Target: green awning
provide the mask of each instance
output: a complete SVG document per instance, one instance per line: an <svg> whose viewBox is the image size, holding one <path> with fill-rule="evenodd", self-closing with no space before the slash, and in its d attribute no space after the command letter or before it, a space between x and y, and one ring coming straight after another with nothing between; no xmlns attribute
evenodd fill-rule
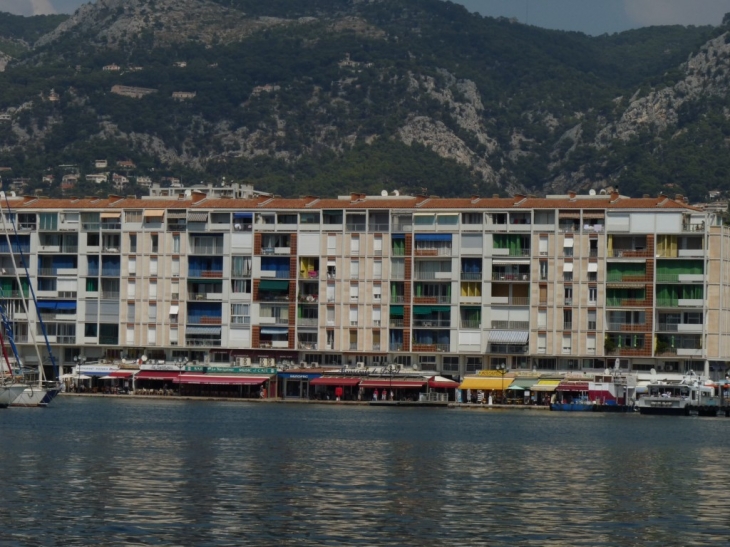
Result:
<svg viewBox="0 0 730 547"><path fill-rule="evenodd" d="M431 306L431 311L434 312L446 313L451 311L451 307L449 306Z"/></svg>
<svg viewBox="0 0 730 547"><path fill-rule="evenodd" d="M460 309L464 311L481 311L481 306L461 306L461 308Z"/></svg>
<svg viewBox="0 0 730 547"><path fill-rule="evenodd" d="M283 280L271 280L265 279L260 281L259 289L262 290L277 291L281 291L288 290L289 286L289 281Z"/></svg>
<svg viewBox="0 0 730 547"><path fill-rule="evenodd" d="M196 279L188 281L192 284L222 284L224 280L220 279Z"/></svg>
<svg viewBox="0 0 730 547"><path fill-rule="evenodd" d="M413 315L427 315L431 314L433 308L430 306L414 306L413 311Z"/></svg>
<svg viewBox="0 0 730 547"><path fill-rule="evenodd" d="M390 316L393 317L403 317L404 313L404 307L401 305L391 305L390 308Z"/></svg>

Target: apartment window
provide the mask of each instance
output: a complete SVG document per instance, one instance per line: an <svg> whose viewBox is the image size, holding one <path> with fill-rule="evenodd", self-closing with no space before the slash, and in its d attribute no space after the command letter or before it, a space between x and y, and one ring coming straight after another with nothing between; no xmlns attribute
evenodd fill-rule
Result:
<svg viewBox="0 0 730 547"><path fill-rule="evenodd" d="M596 352L596 335L594 334L589 334L586 339L586 352L589 354L595 354Z"/></svg>
<svg viewBox="0 0 730 547"><path fill-rule="evenodd" d="M149 300L155 300L157 297L157 282L155 281L150 281L149 286Z"/></svg>
<svg viewBox="0 0 730 547"><path fill-rule="evenodd" d="M590 270L587 274L587 280L590 282L597 282L597 272L590 272Z"/></svg>
<svg viewBox="0 0 730 547"><path fill-rule="evenodd" d="M564 251L563 253L565 257L571 257L573 256L574 240L573 238L566 238L564 242Z"/></svg>
<svg viewBox="0 0 730 547"><path fill-rule="evenodd" d="M250 325L250 305L242 303L235 303L231 305L231 324L238 325Z"/></svg>
<svg viewBox="0 0 730 547"><path fill-rule="evenodd" d="M548 254L548 237L546 236L540 236L539 243L539 255L542 256L547 256Z"/></svg>
<svg viewBox="0 0 730 547"><path fill-rule="evenodd" d="M596 304L597 300L597 287L589 287L588 290L588 303L591 304Z"/></svg>
<svg viewBox="0 0 730 547"><path fill-rule="evenodd" d="M381 321L382 315L381 308L379 307L373 307L372 310L372 315L373 327L377 327L381 326Z"/></svg>
<svg viewBox="0 0 730 547"><path fill-rule="evenodd" d="M360 265L358 260L352 260L350 264L350 277L353 278L359 278L360 269Z"/></svg>
<svg viewBox="0 0 730 547"><path fill-rule="evenodd" d="M129 236L130 252L135 253L137 252L137 235L135 234L129 234ZM98 241L97 244L98 246Z"/></svg>
<svg viewBox="0 0 730 547"><path fill-rule="evenodd" d="M130 325L128 325L126 329L126 343L129 344L134 344L135 342L135 330L134 326Z"/></svg>
<svg viewBox="0 0 730 547"><path fill-rule="evenodd" d="M96 338L98 335L98 325L95 323L86 323L84 327L84 336L88 338Z"/></svg>
<svg viewBox="0 0 730 547"><path fill-rule="evenodd" d="M466 357L466 373L472 373L477 372L483 369L483 357Z"/></svg>
<svg viewBox="0 0 730 547"><path fill-rule="evenodd" d="M349 333L349 349L352 350L356 350L358 345L358 337L357 330L350 330Z"/></svg>
<svg viewBox="0 0 730 547"><path fill-rule="evenodd" d="M39 216L40 224L39 228L42 230L57 230L58 224L58 213L41 213Z"/></svg>
<svg viewBox="0 0 730 547"><path fill-rule="evenodd" d="M443 364L442 368L444 372L450 372L459 373L459 358L455 356L447 356L443 358Z"/></svg>
<svg viewBox="0 0 730 547"><path fill-rule="evenodd" d="M326 309L326 321L328 326L334 326L335 324L335 307L333 306L328 306Z"/></svg>
<svg viewBox="0 0 730 547"><path fill-rule="evenodd" d="M233 293L238 294L251 294L251 281L243 279L235 279L231 281L231 288Z"/></svg>
<svg viewBox="0 0 730 547"><path fill-rule="evenodd" d="M353 301L357 301L359 298L359 284L357 283L351 283L350 286L350 300Z"/></svg>
<svg viewBox="0 0 730 547"><path fill-rule="evenodd" d="M596 330L597 328L597 314L596 310L588 310L587 313L587 329L590 330Z"/></svg>
<svg viewBox="0 0 730 547"><path fill-rule="evenodd" d="M349 316L350 326L357 326L358 324L358 306L354 305L349 307Z"/></svg>
<svg viewBox="0 0 730 547"><path fill-rule="evenodd" d="M547 341L547 337L546 333L538 333L537 344L537 352L542 354L546 353Z"/></svg>
<svg viewBox="0 0 730 547"><path fill-rule="evenodd" d="M128 280L127 292L127 296L130 298L135 298L136 294L136 284L135 280Z"/></svg>
<svg viewBox="0 0 730 547"><path fill-rule="evenodd" d="M177 345L179 340L178 336L178 328L170 328L169 333L169 340L171 345Z"/></svg>
<svg viewBox="0 0 730 547"><path fill-rule="evenodd" d="M334 330L327 330L326 333L326 349L331 350L335 349L334 348L334 343L335 339ZM326 359L330 356L325 355L325 359Z"/></svg>
<svg viewBox="0 0 730 547"><path fill-rule="evenodd" d="M373 299L376 301L380 301L382 297L382 287L380 284L377 284L373 285Z"/></svg>
<svg viewBox="0 0 730 547"><path fill-rule="evenodd" d="M149 268L149 272L150 276L157 276L158 274L158 259L155 257L151 258L150 257Z"/></svg>
<svg viewBox="0 0 730 547"><path fill-rule="evenodd" d="M376 279L381 279L382 277L382 260L375 260L373 263L373 278Z"/></svg>
<svg viewBox="0 0 730 547"><path fill-rule="evenodd" d="M563 281L568 282L572 282L573 280L573 263L565 263L563 266Z"/></svg>
<svg viewBox="0 0 730 547"><path fill-rule="evenodd" d="M159 251L159 238L157 234L151 234L151 252L154 253L158 253Z"/></svg>
<svg viewBox="0 0 730 547"><path fill-rule="evenodd" d="M143 216L141 210L137 210L133 211L125 211L125 223L141 223Z"/></svg>
<svg viewBox="0 0 730 547"><path fill-rule="evenodd" d="M543 309L539 309L541 310L538 310L537 323L538 328L542 328L543 329L547 328L547 310Z"/></svg>
<svg viewBox="0 0 730 547"><path fill-rule="evenodd" d="M148 320L151 322L155 322L157 319L157 305L155 304L150 304L148 308Z"/></svg>
<svg viewBox="0 0 730 547"><path fill-rule="evenodd" d="M328 234L327 239L327 250L328 254L332 255L336 253L336 241L337 236L332 234Z"/></svg>
<svg viewBox="0 0 730 547"><path fill-rule="evenodd" d="M130 322L134 322L136 319L136 315L135 304L133 303L128 303L127 306L127 321Z"/></svg>
<svg viewBox="0 0 730 547"><path fill-rule="evenodd" d="M180 261L179 257L176 257L171 259L171 273L173 277L181 275L180 274Z"/></svg>
<svg viewBox="0 0 730 547"><path fill-rule="evenodd" d="M373 248L374 254L378 255L382 254L383 246L383 241L382 236L378 235L374 237L373 242Z"/></svg>
<svg viewBox="0 0 730 547"><path fill-rule="evenodd" d="M87 246L90 247L98 247L100 244L100 235L97 233L88 233L86 234L87 238Z"/></svg>
<svg viewBox="0 0 730 547"><path fill-rule="evenodd" d="M130 275L135 275L136 273L136 257L130 257L128 263L128 270Z"/></svg>
<svg viewBox="0 0 730 547"><path fill-rule="evenodd" d="M545 282L548 278L548 261L546 260L541 260L539 263L539 272L540 280Z"/></svg>
<svg viewBox="0 0 730 547"><path fill-rule="evenodd" d="M351 253L352 255L356 255L360 253L360 240L359 236L355 235L351 236L351 243L350 247Z"/></svg>
<svg viewBox="0 0 730 547"><path fill-rule="evenodd" d="M149 327L148 325L148 337L147 335L148 340L148 344L156 344L156 328L154 325L150 325Z"/></svg>
<svg viewBox="0 0 730 547"><path fill-rule="evenodd" d="M540 285L539 288L539 302L543 304L546 304L548 299L548 289L547 285Z"/></svg>
<svg viewBox="0 0 730 547"><path fill-rule="evenodd" d="M564 310L563 313L563 329L568 330L572 330L572 310Z"/></svg>
<svg viewBox="0 0 730 547"><path fill-rule="evenodd" d="M175 233L172 237L172 252L178 254L180 253L180 235L176 234Z"/></svg>
<svg viewBox="0 0 730 547"><path fill-rule="evenodd" d="M564 290L564 301L565 305L572 305L573 295L573 288L571 287L565 287Z"/></svg>

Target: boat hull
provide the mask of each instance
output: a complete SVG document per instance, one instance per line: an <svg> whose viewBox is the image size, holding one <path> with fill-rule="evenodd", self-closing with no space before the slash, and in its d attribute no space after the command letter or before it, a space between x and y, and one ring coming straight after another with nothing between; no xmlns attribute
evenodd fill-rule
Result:
<svg viewBox="0 0 730 547"><path fill-rule="evenodd" d="M46 407L58 394L61 387L54 387L50 388L46 387L26 387L10 406L15 407Z"/></svg>
<svg viewBox="0 0 730 547"><path fill-rule="evenodd" d="M20 385L16 385L0 386L0 408L6 408L16 401L28 386L22 384Z"/></svg>
<svg viewBox="0 0 730 547"><path fill-rule="evenodd" d="M552 403L550 406L551 411L581 412L586 411L592 411L594 405L590 403Z"/></svg>

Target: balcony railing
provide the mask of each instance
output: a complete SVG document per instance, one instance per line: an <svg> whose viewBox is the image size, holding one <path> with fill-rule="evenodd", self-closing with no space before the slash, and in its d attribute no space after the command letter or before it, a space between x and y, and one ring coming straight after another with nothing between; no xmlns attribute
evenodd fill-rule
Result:
<svg viewBox="0 0 730 547"><path fill-rule="evenodd" d="M99 344L104 345L117 345L118 343L118 336L100 336L99 339Z"/></svg>
<svg viewBox="0 0 730 547"><path fill-rule="evenodd" d="M299 326L306 327L316 327L318 324L318 318L299 318L298 321Z"/></svg>
<svg viewBox="0 0 730 547"><path fill-rule="evenodd" d="M417 342L413 342L412 347L412 352L446 352L450 351L450 344L422 344Z"/></svg>
<svg viewBox="0 0 730 547"><path fill-rule="evenodd" d="M188 273L188 278L222 278L223 274L222 270L210 270L194 269L190 269Z"/></svg>
<svg viewBox="0 0 730 547"><path fill-rule="evenodd" d="M688 331L696 329L698 332L703 330L703 324L697 323L658 323L657 327L657 331L670 332Z"/></svg>
<svg viewBox="0 0 730 547"><path fill-rule="evenodd" d="M610 331L635 332L651 332L651 325L644 323L627 323L609 322L607 325L607 330Z"/></svg>
<svg viewBox="0 0 730 547"><path fill-rule="evenodd" d="M368 232L372 233L375 232L388 232L389 230L389 224L387 223L370 223L368 227Z"/></svg>
<svg viewBox="0 0 730 547"><path fill-rule="evenodd" d="M572 330L573 326L572 322L563 322L563 329L561 330Z"/></svg>
<svg viewBox="0 0 730 547"><path fill-rule="evenodd" d="M451 247L446 247L442 248L418 248L414 249L414 256L451 256L453 253Z"/></svg>
<svg viewBox="0 0 730 547"><path fill-rule="evenodd" d="M619 258L649 258L653 256L651 252L645 249L613 249L612 253L608 253L608 257Z"/></svg>
<svg viewBox="0 0 730 547"><path fill-rule="evenodd" d="M347 223L345 226L345 231L351 233L361 232L365 232L367 226L363 223Z"/></svg>
<svg viewBox="0 0 730 547"><path fill-rule="evenodd" d="M515 344L489 344L489 352L499 354L526 354L529 350L529 345Z"/></svg>
<svg viewBox="0 0 730 547"><path fill-rule="evenodd" d="M445 281L451 280L452 272L425 272L416 270L414 273L414 280L431 280L442 279ZM437 277L437 275L442 275L445 277Z"/></svg>
<svg viewBox="0 0 730 547"><path fill-rule="evenodd" d="M646 299L632 299L610 298L606 298L606 306L613 307L627 306L650 307L652 303Z"/></svg>
<svg viewBox="0 0 730 547"><path fill-rule="evenodd" d="M222 245L220 246L191 246L189 254L192 255L210 256L211 255L224 255L224 249Z"/></svg>
<svg viewBox="0 0 730 547"><path fill-rule="evenodd" d="M188 316L188 324L216 325L222 325L222 317L210 316Z"/></svg>
<svg viewBox="0 0 730 547"><path fill-rule="evenodd" d="M101 273L102 276L120 276L121 272L120 268L102 268Z"/></svg>
<svg viewBox="0 0 730 547"><path fill-rule="evenodd" d="M492 281L529 281L530 277L529 273L492 273Z"/></svg>
<svg viewBox="0 0 730 547"><path fill-rule="evenodd" d="M607 282L612 283L633 283L652 282L652 279L648 275L644 274L630 274L612 273L608 273L606 278Z"/></svg>
<svg viewBox="0 0 730 547"><path fill-rule="evenodd" d="M117 299L121 296L119 291L106 291L102 290L101 293L101 298L104 299Z"/></svg>
<svg viewBox="0 0 730 547"><path fill-rule="evenodd" d="M395 295L390 297L390 303L396 304L400 304L405 303L405 296L403 295Z"/></svg>
<svg viewBox="0 0 730 547"><path fill-rule="evenodd" d="M511 297L513 298L509 298L507 303L508 305L521 306L525 306L529 305L529 297Z"/></svg>
<svg viewBox="0 0 730 547"><path fill-rule="evenodd" d="M119 222L110 223L106 222L102 222L101 225L101 229L104 230L121 230L121 223Z"/></svg>
<svg viewBox="0 0 730 547"><path fill-rule="evenodd" d="M450 320L423 319L416 319L412 322L414 327L427 328L450 328L451 322Z"/></svg>
<svg viewBox="0 0 730 547"><path fill-rule="evenodd" d="M391 256L405 256L405 250L400 248L392 248L391 251Z"/></svg>
<svg viewBox="0 0 730 547"><path fill-rule="evenodd" d="M464 320L462 319L460 324L462 329L480 329L481 327L481 320Z"/></svg>
<svg viewBox="0 0 730 547"><path fill-rule="evenodd" d="M404 324L404 320L402 319L398 319L390 318L389 321L389 326L393 328L403 328Z"/></svg>
<svg viewBox="0 0 730 547"><path fill-rule="evenodd" d="M497 321L493 320L491 323L491 328L501 330L529 330L529 321Z"/></svg>
<svg viewBox="0 0 730 547"><path fill-rule="evenodd" d="M442 295L438 296L413 296L413 304L429 304L444 303L448 304L451 303L451 296Z"/></svg>
<svg viewBox="0 0 730 547"><path fill-rule="evenodd" d="M482 278L482 272L461 272L461 280L466 281L480 281Z"/></svg>
<svg viewBox="0 0 730 547"><path fill-rule="evenodd" d="M288 294L259 294L258 301L269 302L286 302L290 300Z"/></svg>
<svg viewBox="0 0 730 547"><path fill-rule="evenodd" d="M389 351L403 351L404 345L403 343L390 343L389 346Z"/></svg>
<svg viewBox="0 0 730 547"><path fill-rule="evenodd" d="M221 346L221 339L210 339L196 338L191 335L188 336L186 336L186 345L193 347L217 347Z"/></svg>

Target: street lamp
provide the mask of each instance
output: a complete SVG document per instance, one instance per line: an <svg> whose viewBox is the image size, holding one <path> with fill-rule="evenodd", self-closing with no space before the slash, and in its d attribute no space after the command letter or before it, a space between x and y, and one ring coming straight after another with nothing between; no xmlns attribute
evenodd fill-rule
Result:
<svg viewBox="0 0 730 547"><path fill-rule="evenodd" d="M504 377L507 372L506 364L502 363L496 365L496 370L501 376L501 404L504 404L505 400L504 383Z"/></svg>

